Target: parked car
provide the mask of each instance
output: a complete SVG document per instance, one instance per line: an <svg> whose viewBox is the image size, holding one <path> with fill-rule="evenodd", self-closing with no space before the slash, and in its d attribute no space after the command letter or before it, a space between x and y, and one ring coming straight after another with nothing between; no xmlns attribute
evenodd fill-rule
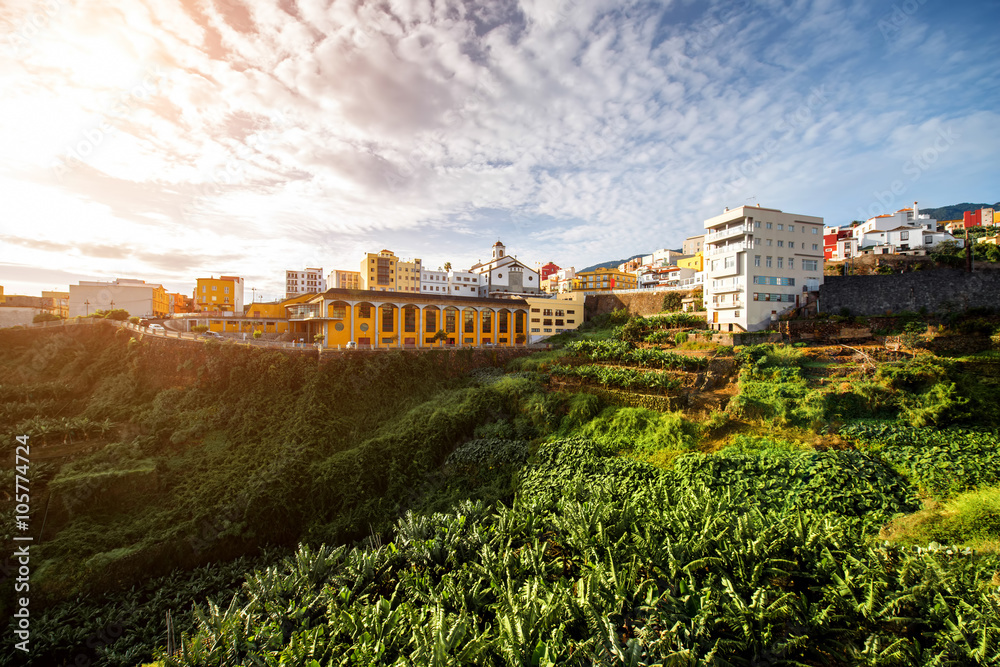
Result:
<svg viewBox="0 0 1000 667"><path fill-rule="evenodd" d="M150 323L147 328L149 332L165 333L166 329L163 325L155 323Z"/></svg>
<svg viewBox="0 0 1000 667"><path fill-rule="evenodd" d="M213 331L209 330L201 334L201 338L208 340L221 340L224 338L220 333Z"/></svg>
<svg viewBox="0 0 1000 667"><path fill-rule="evenodd" d="M353 350L357 348L357 345L355 341L350 341L346 343L346 349Z"/></svg>

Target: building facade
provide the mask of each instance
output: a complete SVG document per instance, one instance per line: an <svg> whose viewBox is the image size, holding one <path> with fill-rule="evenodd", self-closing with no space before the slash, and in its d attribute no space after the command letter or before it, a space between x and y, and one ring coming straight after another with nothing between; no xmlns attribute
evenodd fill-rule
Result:
<svg viewBox="0 0 1000 667"><path fill-rule="evenodd" d="M529 307L529 342L533 343L541 341L553 335L574 330L584 321L584 305L586 296L582 293L566 293L553 298L543 297L528 297L524 299Z"/></svg>
<svg viewBox="0 0 1000 667"><path fill-rule="evenodd" d="M702 235L692 236L685 239L683 243L682 252L685 255L695 255L698 253L703 252L704 248L704 240L705 236L703 233Z"/></svg>
<svg viewBox="0 0 1000 667"><path fill-rule="evenodd" d="M337 290L333 289L287 308L292 331L310 341L321 335L324 346L331 348L345 348L351 344L360 348L429 348L458 345L469 346L514 346L526 343L528 332L528 305L524 300L515 298L487 299L471 296L443 296L402 292L373 294L370 290Z"/></svg>
<svg viewBox="0 0 1000 667"><path fill-rule="evenodd" d="M420 259L412 259L414 260L399 261L396 268L397 282L396 291L415 293L421 292L421 285L422 263Z"/></svg>
<svg viewBox="0 0 1000 667"><path fill-rule="evenodd" d="M361 273L357 271L338 270L334 270L329 273L327 281L326 287L333 289L362 289L363 283Z"/></svg>
<svg viewBox="0 0 1000 667"><path fill-rule="evenodd" d="M78 285L69 285L69 301L68 305L70 317L85 316L100 310L126 309L131 316L148 317L166 317L169 313L169 299L163 285L147 283L142 279L118 279L111 281L80 281Z"/></svg>
<svg viewBox="0 0 1000 667"><path fill-rule="evenodd" d="M616 268L599 268L589 271L582 271L577 273L573 283L573 291L596 292L610 292L616 290L638 289L638 279L635 274L629 273Z"/></svg>
<svg viewBox="0 0 1000 667"><path fill-rule="evenodd" d="M217 279L213 276L207 279L201 278L197 280L194 296L196 312L219 312L242 313L244 309L243 299L244 293L244 279L236 276L221 276Z"/></svg>
<svg viewBox="0 0 1000 667"><path fill-rule="evenodd" d="M541 294L541 282L538 272L511 256L507 255L505 246L498 240L491 249L491 259L487 262L474 264L469 271L479 276L479 296L486 298Z"/></svg>
<svg viewBox="0 0 1000 667"><path fill-rule="evenodd" d="M69 291L41 291L41 297L48 299L52 299L53 308L52 313L64 319L69 317Z"/></svg>
<svg viewBox="0 0 1000 667"><path fill-rule="evenodd" d="M438 270L430 270L424 269L421 274L421 293L427 294L473 296L479 296L480 276L474 272L456 271L445 271L439 268Z"/></svg>
<svg viewBox="0 0 1000 667"><path fill-rule="evenodd" d="M749 206L742 206L705 221L705 273L704 300L710 328L725 332L756 331L764 328L784 312L804 304L809 294L817 292L823 280L823 219L819 217L785 213L780 210Z"/></svg>
<svg viewBox="0 0 1000 667"><path fill-rule="evenodd" d="M302 270L286 270L286 298L291 298L302 294L317 293L325 291L326 287L322 268L307 268Z"/></svg>

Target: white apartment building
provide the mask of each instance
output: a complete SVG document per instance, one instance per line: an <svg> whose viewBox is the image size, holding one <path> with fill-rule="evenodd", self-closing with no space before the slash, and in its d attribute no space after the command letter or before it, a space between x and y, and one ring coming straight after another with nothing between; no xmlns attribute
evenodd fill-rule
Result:
<svg viewBox="0 0 1000 667"><path fill-rule="evenodd" d="M742 206L705 221L706 228L704 259L705 271L704 300L710 328L726 332L754 331L762 329L784 312L804 303L807 292L816 292L823 280L823 219L819 217L785 213L779 210L752 206Z"/></svg>
<svg viewBox="0 0 1000 667"><path fill-rule="evenodd" d="M421 273L420 291L424 294L432 294L439 295L443 294L461 296L478 296L480 284L480 276L475 273L463 271L445 271L440 268L436 270L430 270L424 269Z"/></svg>
<svg viewBox="0 0 1000 667"><path fill-rule="evenodd" d="M303 270L286 270L286 291L285 298L291 298L302 294L319 293L326 290L326 285L323 274L323 268L307 268Z"/></svg>

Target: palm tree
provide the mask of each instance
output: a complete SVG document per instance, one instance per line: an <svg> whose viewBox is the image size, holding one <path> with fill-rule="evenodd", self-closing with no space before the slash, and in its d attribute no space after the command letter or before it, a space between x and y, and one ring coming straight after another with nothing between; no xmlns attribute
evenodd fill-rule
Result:
<svg viewBox="0 0 1000 667"><path fill-rule="evenodd" d="M451 262L445 262L444 266L444 270L447 271L451 271L452 267L452 266Z"/></svg>

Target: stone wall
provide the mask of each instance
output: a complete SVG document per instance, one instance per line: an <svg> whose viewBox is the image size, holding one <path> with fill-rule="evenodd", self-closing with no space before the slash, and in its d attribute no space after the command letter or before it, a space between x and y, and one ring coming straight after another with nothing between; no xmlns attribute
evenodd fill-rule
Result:
<svg viewBox="0 0 1000 667"><path fill-rule="evenodd" d="M658 291L651 291L647 293L607 294L587 295L585 301L585 315L587 319L625 307L633 315L649 316L662 312L664 295L670 292ZM690 292L680 291L682 298L688 297Z"/></svg>
<svg viewBox="0 0 1000 667"><path fill-rule="evenodd" d="M838 315L845 308L853 315L873 316L906 311L918 312L925 308L928 313L943 314L979 307L994 308L1000 307L1000 271L978 270L972 273L950 269L911 272L895 275L859 276L827 276L820 287L819 300L820 311Z"/></svg>

